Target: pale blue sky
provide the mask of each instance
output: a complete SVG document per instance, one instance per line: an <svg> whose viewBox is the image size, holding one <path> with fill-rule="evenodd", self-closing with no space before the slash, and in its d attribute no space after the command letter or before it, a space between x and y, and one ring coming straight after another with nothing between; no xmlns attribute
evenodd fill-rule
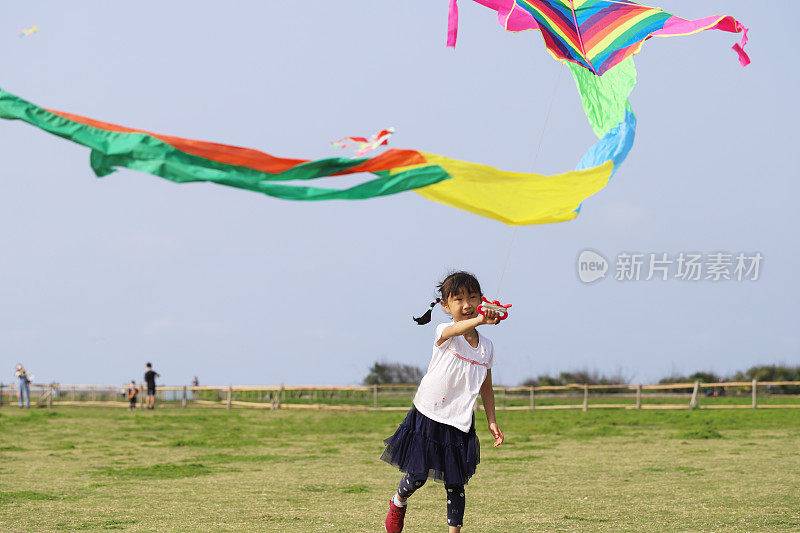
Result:
<svg viewBox="0 0 800 533"><path fill-rule="evenodd" d="M186 384L194 374L205 384L358 384L375 359L427 366L434 327L414 327L409 317L425 310L437 281L452 267L475 271L489 296L495 296L514 229L497 222L428 201L413 193L360 202L294 203L207 184L178 185L127 169L98 181L89 168L87 150L21 123L0 123L0 368L8 383L17 362L24 362L40 381L119 383L139 377L150 359L166 384ZM687 19L729 13L751 27L751 67L742 69L730 47L739 37L720 32L648 41L636 59L640 79L631 99L640 123L633 152L607 188L585 202L578 220L556 225L522 227L518 231L499 296L515 305L510 320L484 331L496 345L495 382L515 384L534 374L582 368L625 373L636 381L655 380L668 373L708 369L724 373L759 363L800 363L798 214L794 206L800 192L793 152L797 143L796 70L787 57L800 4L784 0L780 12L759 2L663 0L658 5ZM43 106L162 133L257 148L281 156L318 158L337 154L328 143L344 135L367 134L390 125L398 130L391 144L488 164L509 170L554 173L570 170L594 141L569 72L545 52L539 33L506 34L488 9L462 0L459 46L445 50L446 0L322 2L92 1L73 2L0 0L0 87ZM761 280L748 283L614 282L581 285L575 271L576 256L586 247L614 257L618 252L762 252ZM36 23L39 33L23 39L17 33ZM554 92L539 158L534 157Z"/></svg>

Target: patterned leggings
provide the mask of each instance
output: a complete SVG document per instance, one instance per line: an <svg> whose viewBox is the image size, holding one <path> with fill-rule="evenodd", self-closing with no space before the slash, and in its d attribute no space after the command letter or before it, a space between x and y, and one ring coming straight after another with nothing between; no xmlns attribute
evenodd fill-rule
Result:
<svg viewBox="0 0 800 533"><path fill-rule="evenodd" d="M448 526L461 527L463 523L463 519L465 508L465 492L464 485L449 484L445 483L447 499L447 508ZM402 498L406 499L427 482L427 475L416 475L407 474L401 479L398 490L398 495Z"/></svg>

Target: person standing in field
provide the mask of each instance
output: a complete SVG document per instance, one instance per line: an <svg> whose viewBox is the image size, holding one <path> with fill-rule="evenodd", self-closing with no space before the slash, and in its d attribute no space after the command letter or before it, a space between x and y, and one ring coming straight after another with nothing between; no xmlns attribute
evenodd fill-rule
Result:
<svg viewBox="0 0 800 533"><path fill-rule="evenodd" d="M23 407L30 408L30 390L29 385L32 380L32 376L30 376L22 364L17 364L16 367L15 376L18 380L19 404L20 409Z"/></svg>
<svg viewBox="0 0 800 533"><path fill-rule="evenodd" d="M147 409L154 409L156 390L156 386L155 379L161 376L153 370L150 361L146 365L147 370L144 375L147 389L145 398L146 400L146 405Z"/></svg>
<svg viewBox="0 0 800 533"><path fill-rule="evenodd" d="M385 525L387 533L402 532L408 498L430 478L444 483L447 505L447 521L450 533L461 532L465 507L465 485L475 472L480 456L479 443L475 428L473 409L479 393L482 399L490 431L495 440L494 447L501 445L505 437L496 422L491 370L495 362L492 342L476 330L478 326L499 323L499 313L486 309L483 315L478 313L482 293L478 280L467 272L456 272L447 276L438 286L440 296L423 317L415 320L421 325L430 321L430 312L439 301L445 311L452 316L452 322L437 325L434 338L432 359L415 395L412 407L395 433L384 441L387 447L380 458L404 472L397 491L390 500Z"/></svg>
<svg viewBox="0 0 800 533"><path fill-rule="evenodd" d="M129 385L127 390L127 394L129 401L129 410L136 410L137 400L137 396L140 391L136 385L134 380L132 380Z"/></svg>

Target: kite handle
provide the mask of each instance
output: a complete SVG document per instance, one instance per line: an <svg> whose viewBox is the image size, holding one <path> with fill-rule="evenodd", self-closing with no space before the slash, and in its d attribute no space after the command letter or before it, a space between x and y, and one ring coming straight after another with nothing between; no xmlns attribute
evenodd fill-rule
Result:
<svg viewBox="0 0 800 533"><path fill-rule="evenodd" d="M499 320L504 320L508 317L508 313L507 309L513 306L512 304L504 305L497 300L489 301L486 297L482 297L482 303L478 307L478 313L485 316L485 311L490 310L494 311L500 314Z"/></svg>

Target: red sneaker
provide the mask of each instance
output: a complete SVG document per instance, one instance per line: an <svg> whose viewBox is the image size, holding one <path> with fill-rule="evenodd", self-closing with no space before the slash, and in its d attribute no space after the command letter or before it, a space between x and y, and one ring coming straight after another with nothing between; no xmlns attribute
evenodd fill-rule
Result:
<svg viewBox="0 0 800 533"><path fill-rule="evenodd" d="M385 521L385 525L387 533L401 533L403 528L404 518L406 512L407 506L402 506L402 507L395 505L391 499L389 505L389 510Z"/></svg>

